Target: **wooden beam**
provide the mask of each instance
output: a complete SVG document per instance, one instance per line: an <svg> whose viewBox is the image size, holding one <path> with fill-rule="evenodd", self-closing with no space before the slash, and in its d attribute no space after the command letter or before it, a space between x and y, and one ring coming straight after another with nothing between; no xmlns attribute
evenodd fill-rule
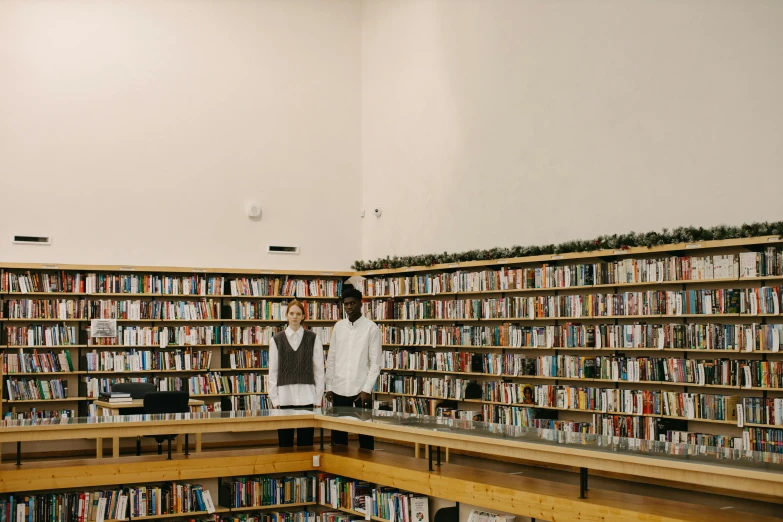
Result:
<svg viewBox="0 0 783 522"><path fill-rule="evenodd" d="M158 455L96 460L87 459L59 462L29 462L18 468L12 464L0 464L0 493L38 491L56 489L101 487L119 484L205 479L219 477L276 473L292 473L312 470L312 456L317 453L311 451L282 451L278 448L270 448L193 454L189 456L173 455L172 461Z"/></svg>

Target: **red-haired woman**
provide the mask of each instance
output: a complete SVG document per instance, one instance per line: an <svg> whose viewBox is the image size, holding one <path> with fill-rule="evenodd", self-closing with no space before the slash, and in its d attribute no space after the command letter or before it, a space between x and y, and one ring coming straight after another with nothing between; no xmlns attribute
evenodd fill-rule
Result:
<svg viewBox="0 0 783 522"><path fill-rule="evenodd" d="M317 335L301 326L304 316L304 305L296 299L288 303L286 315L289 324L285 331L277 333L270 341L269 350L269 398L274 408L289 409L308 409L321 405L324 388L324 364L323 347ZM313 446L314 428L297 428L297 446ZM280 447L292 447L294 438L294 429L279 429L278 436Z"/></svg>

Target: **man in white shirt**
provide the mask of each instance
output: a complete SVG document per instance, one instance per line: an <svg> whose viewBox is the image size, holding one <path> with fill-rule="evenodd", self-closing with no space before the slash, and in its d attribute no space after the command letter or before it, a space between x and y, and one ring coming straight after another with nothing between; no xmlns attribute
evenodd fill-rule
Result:
<svg viewBox="0 0 783 522"><path fill-rule="evenodd" d="M371 407L373 389L380 372L380 365L382 356L381 333L377 325L362 314L362 293L351 285L345 285L342 295L342 303L347 317L336 324L333 331L326 366L325 385L326 397L331 400L334 407ZM359 434L360 448L367 449L374 449L374 437ZM347 445L347 433L339 431L332 431L332 439L335 444Z"/></svg>
<svg viewBox="0 0 783 522"><path fill-rule="evenodd" d="M285 331L278 333L269 340L269 361L268 392L273 408L288 409L310 409L314 406L321 406L324 387L324 368L322 343L316 334L305 329L301 324L304 317L304 305L297 300L293 300L288 305L286 314L289 324ZM313 428L297 428L297 446L313 446ZM292 447L294 439L294 429L279 429L278 434L280 447Z"/></svg>

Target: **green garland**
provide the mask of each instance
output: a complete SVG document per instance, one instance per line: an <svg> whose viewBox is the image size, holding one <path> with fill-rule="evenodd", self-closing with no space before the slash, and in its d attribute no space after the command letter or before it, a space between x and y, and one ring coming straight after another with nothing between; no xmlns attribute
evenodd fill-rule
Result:
<svg viewBox="0 0 783 522"><path fill-rule="evenodd" d="M575 240L562 243L536 246L515 246L508 248L495 248L487 250L474 250L458 253L431 254L410 256L380 258L373 261L356 261L352 266L353 270L361 271L418 266L431 266L437 264L510 258L612 249L627 249L633 247L651 247L670 244L776 235L783 235L783 221L746 224L739 227L722 225L710 228L679 227L672 230L664 229L660 232L635 233L607 235L590 240Z"/></svg>

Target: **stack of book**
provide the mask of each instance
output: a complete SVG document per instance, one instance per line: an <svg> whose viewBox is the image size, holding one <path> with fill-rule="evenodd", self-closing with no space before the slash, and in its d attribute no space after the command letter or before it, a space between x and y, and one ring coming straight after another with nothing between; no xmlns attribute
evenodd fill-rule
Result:
<svg viewBox="0 0 783 522"><path fill-rule="evenodd" d="M100 391L100 399L107 402L114 404L124 404L131 403L132 399L130 393L124 392L108 392Z"/></svg>

